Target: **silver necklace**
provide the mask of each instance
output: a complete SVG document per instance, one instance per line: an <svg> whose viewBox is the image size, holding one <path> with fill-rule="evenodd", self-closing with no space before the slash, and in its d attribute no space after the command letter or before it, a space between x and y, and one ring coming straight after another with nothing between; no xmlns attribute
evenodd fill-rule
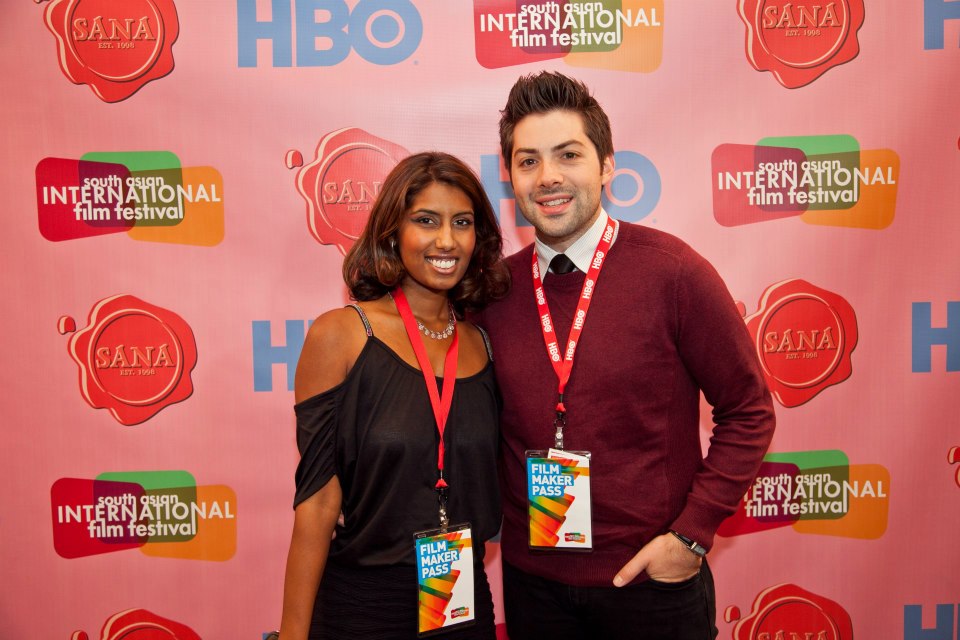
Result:
<svg viewBox="0 0 960 640"><path fill-rule="evenodd" d="M440 332L433 331L427 328L420 320L415 317L418 328L423 334L432 339L439 340L444 340L452 336L457 322L452 304L448 303L448 323L445 329ZM392 292L388 292L388 296L393 300Z"/></svg>
<svg viewBox="0 0 960 640"><path fill-rule="evenodd" d="M443 331L437 332L429 329L417 318L417 325L420 331L429 338L436 340L444 340L452 336L456 325L456 317L452 305L448 305L448 315L449 319L446 327Z"/></svg>

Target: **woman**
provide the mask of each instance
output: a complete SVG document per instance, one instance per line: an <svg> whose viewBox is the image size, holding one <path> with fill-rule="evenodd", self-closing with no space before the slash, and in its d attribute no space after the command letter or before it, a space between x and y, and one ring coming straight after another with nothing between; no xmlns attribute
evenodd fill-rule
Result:
<svg viewBox="0 0 960 640"><path fill-rule="evenodd" d="M460 317L506 294L509 276L501 264L502 243L497 223L479 180L469 168L453 156L433 152L414 155L400 162L386 178L362 236L344 259L343 274L356 305L323 313L310 327L296 371L295 388L298 445L302 458L296 474L295 522L286 570L281 638L414 638L423 630L424 598L413 536L440 527L443 516L450 527L469 522L473 545L474 605L443 612L441 619L475 618L473 624L451 626L440 638L494 638L492 602L482 563L484 543L498 531L500 515L496 470L498 399L486 335Z"/></svg>

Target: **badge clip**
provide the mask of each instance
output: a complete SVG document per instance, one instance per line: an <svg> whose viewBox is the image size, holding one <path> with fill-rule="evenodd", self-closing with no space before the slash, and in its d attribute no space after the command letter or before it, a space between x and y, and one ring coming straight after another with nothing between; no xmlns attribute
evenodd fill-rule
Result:
<svg viewBox="0 0 960 640"><path fill-rule="evenodd" d="M555 446L554 448L562 450L564 449L564 439L563 430L566 425L566 414L565 407L563 403L563 396L562 392L559 396L559 400L556 409L556 417L554 422L555 432Z"/></svg>
<svg viewBox="0 0 960 640"><path fill-rule="evenodd" d="M440 527L443 532L446 532L449 525L449 520L447 510L448 490L448 486L443 478L442 472L441 470L440 477L435 488L438 494L439 517Z"/></svg>

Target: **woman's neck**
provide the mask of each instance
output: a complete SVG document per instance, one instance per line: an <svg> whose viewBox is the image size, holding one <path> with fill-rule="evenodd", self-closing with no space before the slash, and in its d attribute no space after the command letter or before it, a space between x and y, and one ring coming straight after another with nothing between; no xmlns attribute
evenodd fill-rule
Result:
<svg viewBox="0 0 960 640"><path fill-rule="evenodd" d="M432 291L408 279L401 283L401 287L415 317L426 323L446 324L449 319L449 300L445 292Z"/></svg>

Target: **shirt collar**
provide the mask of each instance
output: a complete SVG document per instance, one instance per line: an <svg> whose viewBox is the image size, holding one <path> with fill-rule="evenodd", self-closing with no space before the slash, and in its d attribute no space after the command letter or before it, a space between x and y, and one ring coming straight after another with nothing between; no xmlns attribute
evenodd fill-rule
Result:
<svg viewBox="0 0 960 640"><path fill-rule="evenodd" d="M563 253L572 261L579 271L586 273L593 259L594 253L602 237L608 216L602 208L601 213L588 230L570 245ZM536 238L535 243L535 249L537 254L540 273L546 275L551 260L560 253ZM616 232L611 243L616 241Z"/></svg>

